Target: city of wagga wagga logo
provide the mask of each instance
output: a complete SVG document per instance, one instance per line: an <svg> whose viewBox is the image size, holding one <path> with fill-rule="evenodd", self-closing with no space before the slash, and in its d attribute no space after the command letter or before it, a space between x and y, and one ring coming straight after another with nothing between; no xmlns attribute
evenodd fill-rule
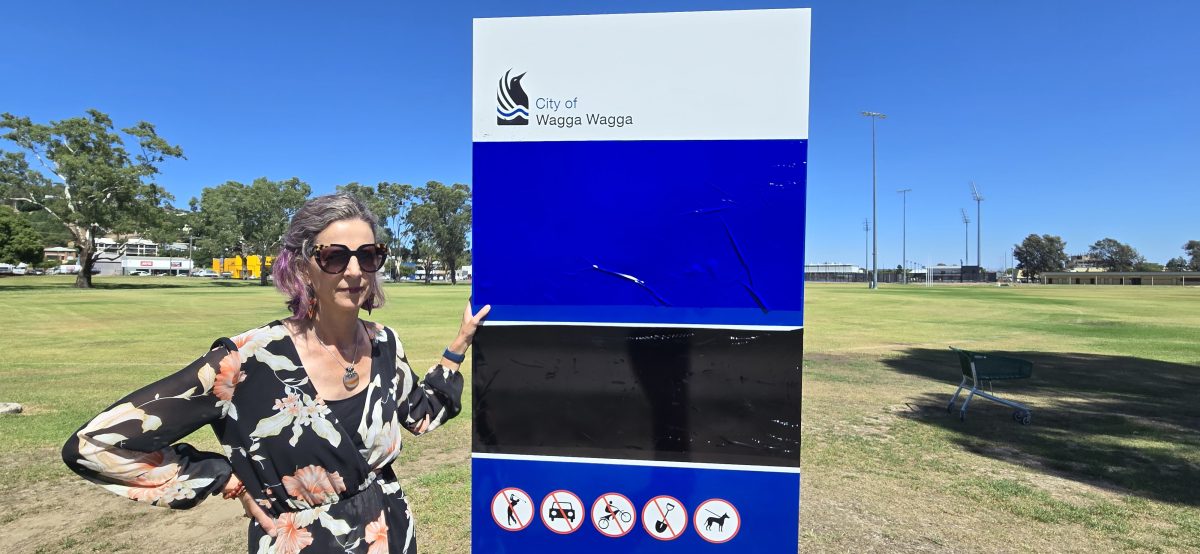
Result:
<svg viewBox="0 0 1200 554"><path fill-rule="evenodd" d="M500 79L497 95L497 125L528 125L528 112L529 104L528 97L521 85L521 81L525 73L510 78L511 69Z"/></svg>
<svg viewBox="0 0 1200 554"><path fill-rule="evenodd" d="M612 128L631 126L635 123L631 115L591 113L579 114L582 103L578 97L563 99L547 97L538 97L533 102L534 121L539 126L551 126L559 128L571 128L581 126L604 126ZM522 86L522 80L528 73L511 76L511 67L500 79L497 92L497 125L528 125L531 105L528 95Z"/></svg>

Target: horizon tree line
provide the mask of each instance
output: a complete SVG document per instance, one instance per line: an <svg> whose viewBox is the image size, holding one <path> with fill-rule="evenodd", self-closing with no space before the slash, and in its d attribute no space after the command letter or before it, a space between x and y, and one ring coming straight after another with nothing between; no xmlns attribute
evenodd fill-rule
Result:
<svg viewBox="0 0 1200 554"><path fill-rule="evenodd" d="M247 185L233 180L203 189L199 198L190 199L187 210L173 206L174 197L158 183L159 168L167 159L186 159L182 149L159 136L153 124L143 121L118 131L109 115L91 108L82 116L42 124L10 113L0 114L0 137L19 147L14 151L0 150L0 202L9 207L0 211L0 261L41 262L43 246L74 244L80 268L74 287L93 288L91 271L97 262L121 255L99 249L96 240L106 236L140 236L159 244L190 242L193 246L193 259L239 256L274 256L289 219L311 195L311 186L296 177L275 181L262 176ZM395 278L403 271L400 262L423 263L428 284L435 261L441 262L455 283L455 271L470 259L467 236L470 231L471 201L469 185L430 181L421 187L383 181L372 187L353 182L336 187L362 199L381 222L376 232L392 254L388 269ZM263 271L259 282L267 284L267 271Z"/></svg>

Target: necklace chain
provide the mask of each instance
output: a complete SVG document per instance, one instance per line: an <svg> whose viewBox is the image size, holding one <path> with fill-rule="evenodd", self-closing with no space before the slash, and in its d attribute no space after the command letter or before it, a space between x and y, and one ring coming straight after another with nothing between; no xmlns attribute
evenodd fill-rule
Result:
<svg viewBox="0 0 1200 554"><path fill-rule="evenodd" d="M358 340L358 330L356 325L354 356L345 365L345 374L343 377L343 384L348 388L353 388L358 383L358 376L355 367L359 353L360 343ZM314 328L313 335L316 339L319 345L335 359L335 363L341 365L341 358L322 341Z"/></svg>

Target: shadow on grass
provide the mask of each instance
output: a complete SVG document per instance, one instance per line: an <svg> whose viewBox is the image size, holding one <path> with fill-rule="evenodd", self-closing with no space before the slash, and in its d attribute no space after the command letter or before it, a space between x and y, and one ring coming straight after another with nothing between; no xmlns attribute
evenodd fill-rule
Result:
<svg viewBox="0 0 1200 554"><path fill-rule="evenodd" d="M261 285L259 279L254 279L252 280L212 280L211 285L228 288L252 286L262 286L269 287L273 286L273 282L269 282L265 285Z"/></svg>
<svg viewBox="0 0 1200 554"><path fill-rule="evenodd" d="M1024 427L1011 419L1011 409L979 397L972 400L965 422L946 412L946 406L961 377L957 358L951 350L910 349L884 363L897 371L937 382L941 386L916 398L907 417L954 432L954 440L967 450L1063 477L1160 501L1200 506L1200 437L1200 366L1126 357L1089 354L991 351L987 353L1026 359L1035 364L1031 380L996 382L994 393L1002 398L1008 397L1028 404L1033 412L1033 424Z"/></svg>
<svg viewBox="0 0 1200 554"><path fill-rule="evenodd" d="M93 279L93 288L97 290L120 290L201 288L211 286L228 288L260 286L259 280L194 280L190 281L185 278L164 277L160 278L126 279L118 277L115 281L102 278ZM22 282L12 280L0 281L0 292L11 291L41 291L59 289L74 289L74 281L60 280L49 280L39 281L36 277ZM269 282L267 286L273 286Z"/></svg>

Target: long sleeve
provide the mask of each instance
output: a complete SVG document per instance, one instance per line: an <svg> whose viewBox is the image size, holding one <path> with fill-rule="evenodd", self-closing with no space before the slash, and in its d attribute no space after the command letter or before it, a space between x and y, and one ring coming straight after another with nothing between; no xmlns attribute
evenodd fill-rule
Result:
<svg viewBox="0 0 1200 554"><path fill-rule="evenodd" d="M191 508L222 489L232 474L232 468L226 457L220 454L200 451L187 444L171 444L232 411L231 391L244 376L240 368L240 356L223 348L216 348L178 372L126 396L98 415L73 434L63 447L62 456L68 467L84 478L122 496L159 506L181 509Z"/></svg>
<svg viewBox="0 0 1200 554"><path fill-rule="evenodd" d="M464 385L464 380L460 372L448 369L439 364L431 368L423 381L418 383L417 376L408 364L406 359L402 355L397 370L408 372L404 377L405 384L413 383L412 387L406 386L407 394L400 398L398 409L405 427L415 434L420 423L429 415L430 423L425 432L431 431L457 415L461 410L461 397Z"/></svg>

